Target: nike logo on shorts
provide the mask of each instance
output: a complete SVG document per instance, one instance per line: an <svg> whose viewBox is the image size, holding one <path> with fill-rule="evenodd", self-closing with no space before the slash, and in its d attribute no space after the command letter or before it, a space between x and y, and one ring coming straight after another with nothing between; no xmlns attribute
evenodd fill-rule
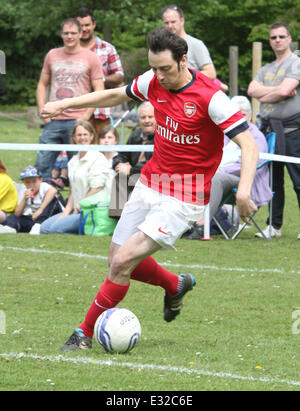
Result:
<svg viewBox="0 0 300 411"><path fill-rule="evenodd" d="M159 232L164 234L167 235L169 234L165 232L164 232L160 226L158 229Z"/></svg>

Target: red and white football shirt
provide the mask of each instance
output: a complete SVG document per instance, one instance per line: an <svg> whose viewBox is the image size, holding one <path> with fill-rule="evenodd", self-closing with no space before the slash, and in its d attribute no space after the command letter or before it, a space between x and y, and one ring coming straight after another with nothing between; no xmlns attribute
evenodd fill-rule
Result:
<svg viewBox="0 0 300 411"><path fill-rule="evenodd" d="M141 181L151 188L189 203L200 205L207 204L209 199L211 180L221 162L224 137L224 132L230 139L249 127L240 111L232 106L227 96L207 77L198 71L190 70L193 76L192 81L184 87L178 90L166 90L159 83L153 71L149 70L131 82L127 87L126 91L128 96L134 99L144 101L150 101L154 108L156 124L154 147L154 152L152 157L143 168L141 174Z"/></svg>

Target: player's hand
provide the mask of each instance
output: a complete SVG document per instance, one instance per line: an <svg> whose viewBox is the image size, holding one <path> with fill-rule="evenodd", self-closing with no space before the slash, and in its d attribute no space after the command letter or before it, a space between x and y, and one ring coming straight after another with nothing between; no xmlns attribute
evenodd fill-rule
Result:
<svg viewBox="0 0 300 411"><path fill-rule="evenodd" d="M40 114L41 118L45 119L50 118L56 117L64 111L64 106L62 100L54 102L49 102L41 109Z"/></svg>

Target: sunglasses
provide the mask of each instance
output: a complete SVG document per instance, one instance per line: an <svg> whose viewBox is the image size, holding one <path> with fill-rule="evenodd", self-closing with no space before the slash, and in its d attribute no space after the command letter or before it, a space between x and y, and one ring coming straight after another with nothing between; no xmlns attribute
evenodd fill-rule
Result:
<svg viewBox="0 0 300 411"><path fill-rule="evenodd" d="M183 13L182 9L180 9L177 5L171 4L173 5L169 5L162 8L161 11L162 15L164 14L166 10L170 9L171 10L175 10L179 13L180 17L183 17Z"/></svg>
<svg viewBox="0 0 300 411"><path fill-rule="evenodd" d="M168 5L170 6L166 6L161 9L162 13L168 9L176 10L179 8L175 5Z"/></svg>
<svg viewBox="0 0 300 411"><path fill-rule="evenodd" d="M276 40L277 38L282 39L284 39L288 37L288 35L279 35L277 36L270 36L270 40Z"/></svg>

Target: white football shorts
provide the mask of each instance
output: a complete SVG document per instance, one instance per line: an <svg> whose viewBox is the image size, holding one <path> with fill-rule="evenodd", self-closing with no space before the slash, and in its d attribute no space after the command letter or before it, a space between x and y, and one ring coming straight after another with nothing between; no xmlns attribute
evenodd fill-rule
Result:
<svg viewBox="0 0 300 411"><path fill-rule="evenodd" d="M136 184L129 200L125 205L119 221L115 229L112 239L113 242L119 245L124 244L133 234L139 230L143 232L165 249L175 249L174 244L182 235L186 231L193 225L193 223L202 219L204 211L204 206L195 205L183 202L173 197L161 193L150 188L139 181Z"/></svg>

